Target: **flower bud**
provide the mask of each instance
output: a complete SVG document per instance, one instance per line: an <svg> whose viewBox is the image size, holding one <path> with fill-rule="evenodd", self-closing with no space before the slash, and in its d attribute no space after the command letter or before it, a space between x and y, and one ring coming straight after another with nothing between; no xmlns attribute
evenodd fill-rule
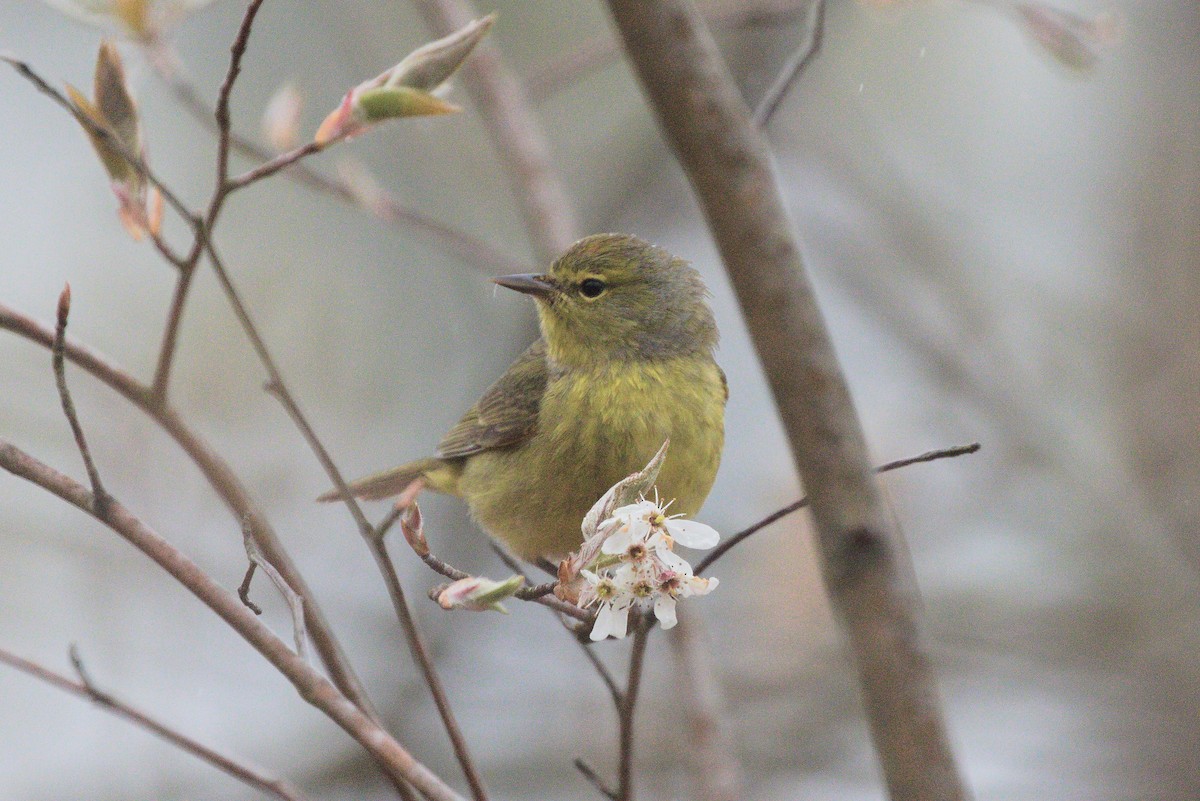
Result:
<svg viewBox="0 0 1200 801"><path fill-rule="evenodd" d="M446 37L424 45L411 53L392 68L350 90L344 97L341 104L324 119L315 136L316 143L324 146L340 139L358 135L374 124L388 119L446 114L461 111L459 107L440 98L437 93L493 26L495 14L474 21Z"/></svg>
<svg viewBox="0 0 1200 801"><path fill-rule="evenodd" d="M507 610L499 601L514 595L523 585L525 580L523 576L515 575L500 583L483 577L467 577L456 581L447 586L438 594L437 601L444 609L465 609L473 611L496 611L507 614Z"/></svg>

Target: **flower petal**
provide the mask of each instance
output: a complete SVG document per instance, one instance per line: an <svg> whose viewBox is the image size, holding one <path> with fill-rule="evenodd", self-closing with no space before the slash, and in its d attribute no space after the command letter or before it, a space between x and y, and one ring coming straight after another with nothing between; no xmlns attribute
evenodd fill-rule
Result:
<svg viewBox="0 0 1200 801"><path fill-rule="evenodd" d="M691 576L693 572L690 564L676 553L665 548L658 548L653 551L654 557L662 567L671 572L683 576Z"/></svg>
<svg viewBox="0 0 1200 801"><path fill-rule="evenodd" d="M663 629L669 629L675 626L677 622L675 606L675 599L665 593L661 593L655 598L654 609L655 616L659 621Z"/></svg>
<svg viewBox="0 0 1200 801"><path fill-rule="evenodd" d="M711 527L693 520L672 519L666 522L667 532L680 544L686 547L696 549L708 549L714 547L719 541L719 533Z"/></svg>

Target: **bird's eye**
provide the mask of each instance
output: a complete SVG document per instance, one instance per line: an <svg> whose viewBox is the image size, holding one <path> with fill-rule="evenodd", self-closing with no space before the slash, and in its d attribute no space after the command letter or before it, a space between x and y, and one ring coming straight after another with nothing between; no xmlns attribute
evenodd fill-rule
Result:
<svg viewBox="0 0 1200 801"><path fill-rule="evenodd" d="M587 278L580 285L580 289L583 295L588 298L596 298L606 289L606 285L602 280L594 278Z"/></svg>

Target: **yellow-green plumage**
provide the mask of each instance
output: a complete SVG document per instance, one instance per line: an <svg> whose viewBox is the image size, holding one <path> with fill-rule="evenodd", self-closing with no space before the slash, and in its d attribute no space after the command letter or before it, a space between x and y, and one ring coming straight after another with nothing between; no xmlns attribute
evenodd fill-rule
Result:
<svg viewBox="0 0 1200 801"><path fill-rule="evenodd" d="M431 489L462 497L483 529L524 558L559 557L576 548L581 540L580 524L587 510L615 482L644 466L668 437L672 441L657 484L662 498L677 499L671 510L694 515L706 498L716 473L723 444L723 414L727 394L724 375L711 356L718 336L699 275L683 261L634 237L603 233L577 242L542 276L510 276L497 282L536 297L543 336L521 355L440 443L436 457L420 460L354 482L350 488L362 498L380 498L400 492L413 480L422 477Z"/></svg>

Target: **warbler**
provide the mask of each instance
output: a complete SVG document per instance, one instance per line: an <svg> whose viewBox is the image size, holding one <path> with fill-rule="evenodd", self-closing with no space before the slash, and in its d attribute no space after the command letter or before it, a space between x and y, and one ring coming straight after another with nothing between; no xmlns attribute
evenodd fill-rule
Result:
<svg viewBox="0 0 1200 801"><path fill-rule="evenodd" d="M480 527L520 557L531 560L563 557L581 544L581 523L587 511L615 482L644 467L668 438L671 442L657 484L660 497L674 500L671 511L694 515L707 497L716 475L724 440L724 409L728 394L726 378L712 356L719 337L704 285L696 269L666 251L628 234L597 234L576 242L543 274L510 275L493 279L497 284L534 297L542 334L442 439L434 455L353 481L349 486L355 496L371 500L398 494L418 478L430 489L463 498ZM337 492L328 492L320 500L337 500Z"/></svg>

